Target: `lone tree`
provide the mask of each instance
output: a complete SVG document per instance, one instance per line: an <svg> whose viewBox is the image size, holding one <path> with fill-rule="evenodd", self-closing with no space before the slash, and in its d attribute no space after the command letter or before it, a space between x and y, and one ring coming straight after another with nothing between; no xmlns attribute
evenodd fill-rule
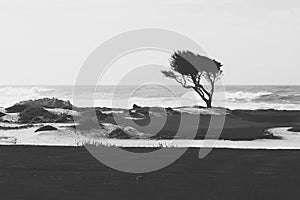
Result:
<svg viewBox="0 0 300 200"><path fill-rule="evenodd" d="M212 101L215 88L215 83L221 76L223 72L220 67L224 66L219 62L213 59L207 58L209 57L199 55L194 53L190 51L177 51L172 54L170 62L171 70L167 71L160 71L167 77L173 79L179 83L185 88L192 88L202 99L206 104L208 108L212 108ZM207 84L204 84L205 80Z"/></svg>

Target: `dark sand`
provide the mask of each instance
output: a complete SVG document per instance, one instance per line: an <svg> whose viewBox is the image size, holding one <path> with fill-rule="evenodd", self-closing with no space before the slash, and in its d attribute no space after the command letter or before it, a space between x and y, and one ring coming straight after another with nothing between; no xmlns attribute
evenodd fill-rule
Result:
<svg viewBox="0 0 300 200"><path fill-rule="evenodd" d="M203 160L198 159L198 149L189 149L181 158L171 165L161 170L145 174L132 174L122 173L109 168L100 163L91 156L85 148L63 147L6 146L0 146L0 199L99 199L216 199L244 200L249 199L300 199L300 151L270 150L243 150L215 149ZM141 177L137 181L137 175Z"/></svg>
<svg viewBox="0 0 300 200"><path fill-rule="evenodd" d="M273 137L268 134L268 128L281 127L298 127L300 120L300 111L289 111L267 110L233 110L228 114L226 116L224 125L220 130L216 129L208 135L207 131L211 121L211 115L200 115L199 123L195 123L195 114L182 114L187 121L187 123L183 128L183 133L186 133L180 138L187 139L205 139L203 138L212 139L241 140L251 140L265 138L271 139ZM172 114L167 116L166 122L162 129L153 137L155 138L166 139L174 138L178 130L179 125L181 122L180 114ZM128 122L129 120L125 119L119 120L126 124L130 123L130 126L134 127L144 133L153 133L159 125L163 119L160 117L152 117L152 126L147 127L147 120L144 120L147 128L143 128L143 120L137 120L136 119L136 124ZM191 137L191 133L197 131L196 137ZM215 119L224 118L224 116L214 116ZM213 122L211 129L215 129L215 125Z"/></svg>

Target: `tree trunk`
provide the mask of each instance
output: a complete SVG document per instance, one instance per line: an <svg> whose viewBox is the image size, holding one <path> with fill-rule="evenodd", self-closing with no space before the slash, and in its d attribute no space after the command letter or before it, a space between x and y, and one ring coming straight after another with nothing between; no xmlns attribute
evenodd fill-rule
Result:
<svg viewBox="0 0 300 200"><path fill-rule="evenodd" d="M210 96L209 94L207 99L204 95L204 94L199 92L197 88L193 88L198 94L206 104L207 109L208 108L212 108L212 93Z"/></svg>
<svg viewBox="0 0 300 200"><path fill-rule="evenodd" d="M205 101L207 106L207 108L212 108L212 103L211 99L207 99L209 100Z"/></svg>

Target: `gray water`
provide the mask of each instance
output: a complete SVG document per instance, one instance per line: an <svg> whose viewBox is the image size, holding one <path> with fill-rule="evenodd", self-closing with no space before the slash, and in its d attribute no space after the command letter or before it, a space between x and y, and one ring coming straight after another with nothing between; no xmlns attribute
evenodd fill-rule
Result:
<svg viewBox="0 0 300 200"><path fill-rule="evenodd" d="M95 88L94 86L80 86L78 98L81 100L78 106L124 107L131 107L134 103L143 106L155 106L172 107L183 106L204 105L200 98L191 90L188 90L176 85L168 86L160 86L156 85L140 86L131 85L129 86L118 86L116 89L115 86L103 86ZM300 110L300 86L289 86L285 85L273 86L268 86L264 85L258 86L236 85L227 85L225 88L224 99L217 89L215 101L213 103L214 106L223 106L232 109L257 109ZM54 86L48 85L44 86L39 85L35 86L0 86L0 106L5 107L13 105L13 104L22 100L33 99L44 97L54 97L63 99L73 101L73 86ZM85 99L89 94L94 94L94 105L87 105ZM219 95L222 98L217 98Z"/></svg>

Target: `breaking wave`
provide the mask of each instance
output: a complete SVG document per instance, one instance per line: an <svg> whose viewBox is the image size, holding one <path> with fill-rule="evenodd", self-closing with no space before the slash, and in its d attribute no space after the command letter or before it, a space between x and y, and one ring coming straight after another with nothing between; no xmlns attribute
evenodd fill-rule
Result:
<svg viewBox="0 0 300 200"><path fill-rule="evenodd" d="M127 108L135 104L143 106L153 106L174 107L183 106L204 105L200 98L193 94L192 90L186 90L179 86L170 86L166 87L150 86L141 88L132 93L132 91L138 86L122 86L114 91L115 87L113 86L100 86L95 92L95 88L91 86L82 86L79 98L82 99L83 104L75 106L86 106L115 107ZM267 109L290 110L300 110L300 86L226 86L225 100L215 100L213 103L214 106L224 106L230 109ZM0 106L6 107L23 100L34 99L45 97L54 97L72 101L73 86L0 86ZM88 105L84 104L86 98L90 93L94 94L94 105Z"/></svg>

